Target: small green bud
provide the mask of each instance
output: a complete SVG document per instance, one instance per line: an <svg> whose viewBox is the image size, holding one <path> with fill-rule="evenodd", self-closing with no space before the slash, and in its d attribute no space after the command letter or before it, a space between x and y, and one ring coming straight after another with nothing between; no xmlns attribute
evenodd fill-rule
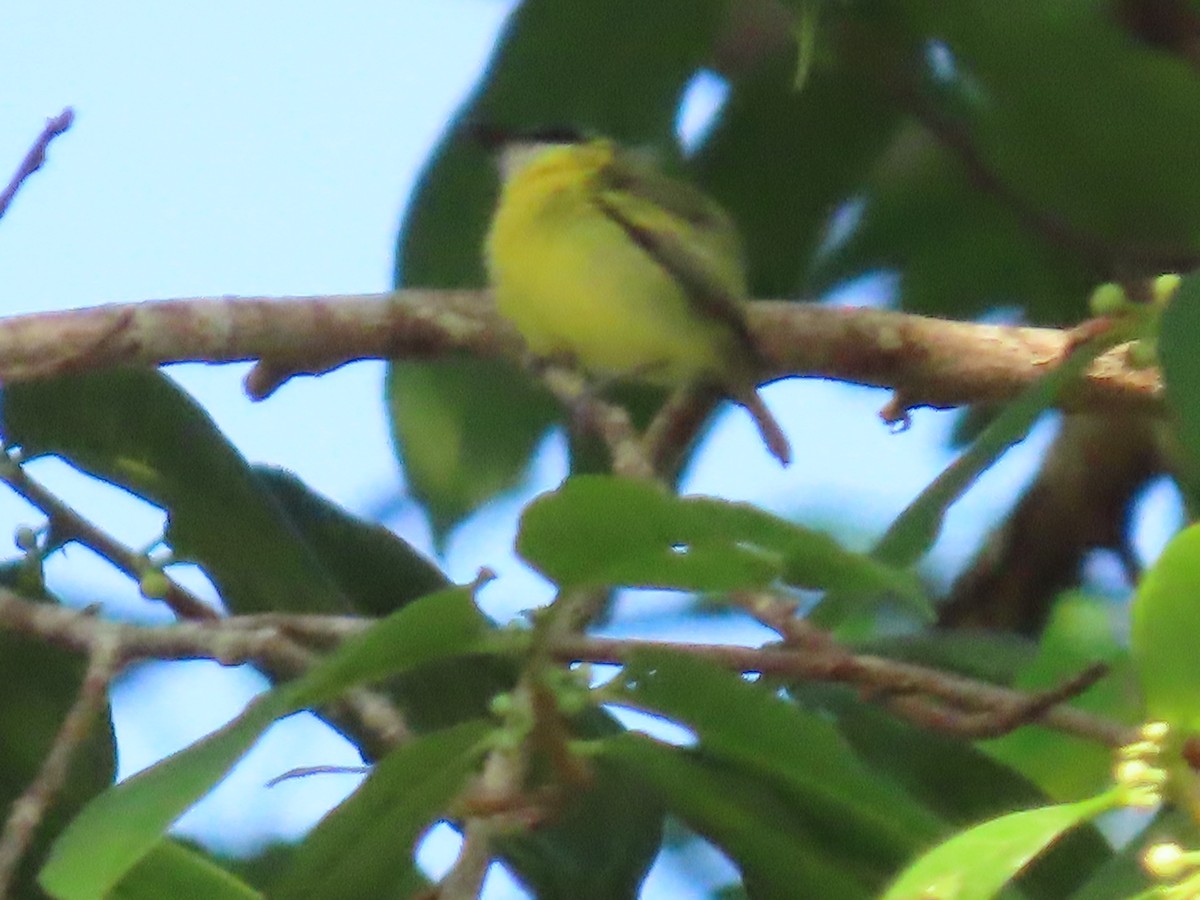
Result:
<svg viewBox="0 0 1200 900"><path fill-rule="evenodd" d="M28 553L37 550L37 532L32 528L28 526L20 526L16 531L14 538L15 543L18 548L24 552Z"/></svg>
<svg viewBox="0 0 1200 900"><path fill-rule="evenodd" d="M1141 369L1150 368L1158 363L1156 340L1142 338L1130 344L1127 350L1127 361L1131 367Z"/></svg>
<svg viewBox="0 0 1200 900"><path fill-rule="evenodd" d="M1173 273L1161 275L1155 279L1153 290L1154 300L1158 303L1162 304L1170 300L1177 291L1181 283L1181 276Z"/></svg>
<svg viewBox="0 0 1200 900"><path fill-rule="evenodd" d="M1124 290L1119 284L1108 282L1097 287L1092 293L1089 299L1089 308L1094 316L1104 316L1118 314L1128 303L1128 299Z"/></svg>
<svg viewBox="0 0 1200 900"><path fill-rule="evenodd" d="M143 573L139 581L139 588L142 595L148 599L163 599L170 590L171 583L167 576L159 569L150 569Z"/></svg>

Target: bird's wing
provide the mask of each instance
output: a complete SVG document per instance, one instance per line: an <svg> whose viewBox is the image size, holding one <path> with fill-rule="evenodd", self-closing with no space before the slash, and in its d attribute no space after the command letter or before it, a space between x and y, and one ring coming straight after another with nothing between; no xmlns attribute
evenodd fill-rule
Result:
<svg viewBox="0 0 1200 900"><path fill-rule="evenodd" d="M741 307L746 291L744 270L739 239L731 221L720 207L697 189L617 156L600 174L594 197L598 208L676 280L703 313L726 324L750 353L755 353Z"/></svg>

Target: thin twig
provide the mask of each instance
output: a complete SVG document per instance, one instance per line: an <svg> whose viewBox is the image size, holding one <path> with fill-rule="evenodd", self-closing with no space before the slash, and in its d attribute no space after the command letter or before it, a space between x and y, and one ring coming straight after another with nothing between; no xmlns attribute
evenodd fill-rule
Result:
<svg viewBox="0 0 1200 900"><path fill-rule="evenodd" d="M560 639L551 650L560 661L624 664L637 652L668 650L701 659L730 670L792 680L834 682L856 686L869 696L889 697L922 695L961 710L1000 710L1006 715L1016 708L1029 710L1030 696L1021 692L939 670L890 659L841 651L825 653L798 652L779 647L751 647L578 637ZM1059 704L1037 712L1029 721L1060 731L1112 746L1119 746L1132 740L1136 729Z"/></svg>
<svg viewBox="0 0 1200 900"><path fill-rule="evenodd" d="M49 119L18 167L12 178L0 195L0 219L4 216L13 199L24 182L45 163L46 151L50 143L70 127L74 118L74 111L69 106L56 116Z"/></svg>
<svg viewBox="0 0 1200 900"><path fill-rule="evenodd" d="M579 372L556 365L541 366L540 378L547 388L585 429L599 436L609 450L612 472L636 479L654 480L657 476L641 439L633 425L627 411L618 405L606 402L595 393L594 389Z"/></svg>
<svg viewBox="0 0 1200 900"><path fill-rule="evenodd" d="M147 563L143 555L126 546L88 520L37 481L17 461L0 459L0 479L14 491L44 513L49 519L51 536L61 543L75 541L91 549L134 580L140 580ZM184 619L207 620L218 618L218 612L198 597L167 576L167 589L162 600L175 614Z"/></svg>
<svg viewBox="0 0 1200 900"><path fill-rule="evenodd" d="M78 695L63 720L37 775L12 806L0 838L0 897L7 897L20 862L27 852L39 826L67 778L75 753L91 731L107 700L107 688L119 665L119 642L109 640L95 642L91 645L88 664Z"/></svg>
<svg viewBox="0 0 1200 900"><path fill-rule="evenodd" d="M784 646L752 647L593 638L560 631L552 637L545 649L555 660L623 664L636 652L669 650L702 658L728 669L793 679L844 683L884 699L918 695L933 698L961 710L1028 710L1032 699L1029 694L936 669L867 654L855 654L836 644L830 646L811 638L797 650ZM88 652L96 641L117 641L125 659L165 659L210 658L229 664L264 660L298 669L311 661L294 657L299 648L281 639L287 627L268 623L282 616L233 618L207 622L186 622L162 626L147 626L103 620L66 607L30 602L0 588L0 629L28 635L79 652ZM1128 726L1057 704L1037 713L1037 724L1114 746L1127 742L1132 732ZM372 620L343 616L322 617L296 616L306 634L327 633L331 642L348 638L370 627ZM1034 706L1044 705L1040 695L1034 695Z"/></svg>

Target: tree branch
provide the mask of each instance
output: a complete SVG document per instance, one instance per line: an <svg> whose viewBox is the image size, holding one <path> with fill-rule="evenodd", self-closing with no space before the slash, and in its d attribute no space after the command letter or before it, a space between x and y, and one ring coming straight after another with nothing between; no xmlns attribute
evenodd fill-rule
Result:
<svg viewBox="0 0 1200 900"><path fill-rule="evenodd" d="M263 397L293 374L318 374L354 360L435 357L456 353L522 359L522 344L513 329L496 314L486 291L408 289L391 294L339 295L298 298L202 298L113 305L0 319L0 381L5 384L119 365L155 365L191 361L210 362L263 361L246 381L251 396ZM763 382L790 375L826 378L897 390L906 407L948 408L973 403L997 403L1013 398L1069 350L1071 332L1055 329L975 324L874 309L834 308L801 302L755 301L747 312L752 333L770 369L760 374ZM1062 398L1067 410L1158 410L1162 395L1157 371L1128 367L1120 347L1097 358L1080 384Z"/></svg>
<svg viewBox="0 0 1200 900"><path fill-rule="evenodd" d="M545 650L558 661L623 664L638 650L669 650L688 654L732 670L797 680L845 683L884 700L900 697L927 697L959 710L992 712L1011 719L1011 728L1034 721L1043 726L1115 747L1131 741L1134 728L1056 703L1085 684L1094 671L1049 694L1029 694L936 669L871 655L852 653L821 632L796 619L811 634L798 636L803 645L752 647L595 638L563 632L552 637ZM87 654L98 644L115 644L122 661L145 658L166 659L212 658L226 664L292 659L284 639L290 634L304 634L332 644L362 632L373 623L369 618L272 614L158 626L147 626L108 621L65 607L28 601L0 588L0 627ZM1048 696L1056 705L1046 706Z"/></svg>
<svg viewBox="0 0 1200 900"><path fill-rule="evenodd" d="M65 132L72 124L74 117L74 111L68 106L58 115L48 120L42 130L25 156L8 184L0 194L0 219L4 216L12 201L24 182L45 163L46 151L53 139Z"/></svg>

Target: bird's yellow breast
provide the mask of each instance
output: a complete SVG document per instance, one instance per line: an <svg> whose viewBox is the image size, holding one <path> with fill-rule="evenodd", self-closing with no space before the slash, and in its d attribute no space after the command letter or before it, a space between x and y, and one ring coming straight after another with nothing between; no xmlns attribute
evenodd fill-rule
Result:
<svg viewBox="0 0 1200 900"><path fill-rule="evenodd" d="M730 365L731 337L721 323L698 314L678 282L593 203L594 173L577 147L551 149L506 183L486 241L487 264L499 311L514 323L533 352L541 355L570 354L586 369L601 374L632 374L663 383L681 383L719 375Z"/></svg>

